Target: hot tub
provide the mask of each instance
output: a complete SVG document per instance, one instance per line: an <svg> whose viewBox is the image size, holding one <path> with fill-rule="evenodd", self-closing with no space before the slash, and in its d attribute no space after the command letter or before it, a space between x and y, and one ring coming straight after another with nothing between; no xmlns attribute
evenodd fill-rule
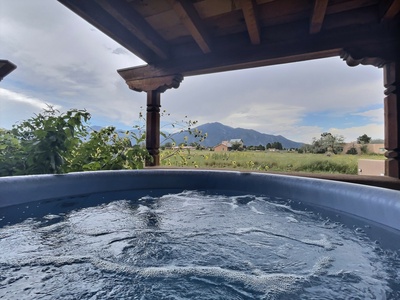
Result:
<svg viewBox="0 0 400 300"><path fill-rule="evenodd" d="M339 182L279 175L223 171L185 170L159 170L89 172L60 175L21 176L0 178L0 244L3 253L0 257L0 296L10 299L40 297L44 299L119 299L123 298L156 299L302 299L324 294L327 298L338 299L342 297L396 299L400 294L399 254L400 244L400 192L386 189ZM273 222L282 213L282 221Z"/></svg>

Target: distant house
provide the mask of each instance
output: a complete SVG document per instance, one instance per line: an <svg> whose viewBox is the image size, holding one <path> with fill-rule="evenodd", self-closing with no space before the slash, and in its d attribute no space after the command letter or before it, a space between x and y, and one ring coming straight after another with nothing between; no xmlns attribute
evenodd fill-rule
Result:
<svg viewBox="0 0 400 300"><path fill-rule="evenodd" d="M372 153L381 154L385 154L386 150L384 146L384 144L368 144L367 147L368 147L368 151Z"/></svg>
<svg viewBox="0 0 400 300"><path fill-rule="evenodd" d="M228 151L232 150L232 145L235 144L240 144L241 147L245 146L244 145L243 140L239 139L232 139L228 141L222 141L221 143L214 147L214 151L219 152Z"/></svg>
<svg viewBox="0 0 400 300"><path fill-rule="evenodd" d="M228 145L222 143L218 144L218 145L214 147L214 151L217 152L222 152L229 151L230 147L228 147Z"/></svg>
<svg viewBox="0 0 400 300"><path fill-rule="evenodd" d="M368 153L383 154L387 151L386 150L384 147L384 144L366 144L367 148ZM354 148L356 149L359 154L361 151L360 149L362 145L361 144L357 144L357 142L353 142L351 143L346 143L343 148L343 152L345 155L349 149Z"/></svg>

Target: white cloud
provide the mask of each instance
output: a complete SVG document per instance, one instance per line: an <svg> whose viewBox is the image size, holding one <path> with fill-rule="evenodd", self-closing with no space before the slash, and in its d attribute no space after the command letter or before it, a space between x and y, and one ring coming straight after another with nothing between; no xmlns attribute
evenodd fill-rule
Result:
<svg viewBox="0 0 400 300"><path fill-rule="evenodd" d="M345 141L348 142L356 141L358 137L364 134L366 134L374 139L383 139L384 135L384 125L382 124L370 124L366 125L357 127L353 127L342 129L332 128L327 131L331 132L333 134L341 135L345 137Z"/></svg>
<svg viewBox="0 0 400 300"><path fill-rule="evenodd" d="M38 109L43 109L47 107L47 104L52 106L57 109L60 109L61 107L55 104L47 103L43 102L42 100L38 99L19 93L7 90L7 89L0 88L0 100L3 104L4 106L5 102L16 102L28 105L34 107Z"/></svg>
<svg viewBox="0 0 400 300"><path fill-rule="evenodd" d="M221 119L221 123L231 124L237 127L250 128L257 130L268 130L269 133L274 134L279 134L279 132L284 131L299 123L302 114L304 110L300 107L284 105L277 103L268 103L264 104L256 103L249 103L249 106L245 106L236 112L234 111Z"/></svg>
<svg viewBox="0 0 400 300"><path fill-rule="evenodd" d="M370 110L366 111L357 113L353 113L353 115L363 116L364 117L368 118L371 122L378 123L383 123L384 121L384 109L382 108L378 109Z"/></svg>
<svg viewBox="0 0 400 300"><path fill-rule="evenodd" d="M0 88L0 128L5 128L9 129L18 121L24 120L28 119L34 115L34 113L38 113L47 107L47 105L52 105L56 109L61 109L61 106L53 103L46 103L39 99L25 95L25 94L10 91L6 89Z"/></svg>

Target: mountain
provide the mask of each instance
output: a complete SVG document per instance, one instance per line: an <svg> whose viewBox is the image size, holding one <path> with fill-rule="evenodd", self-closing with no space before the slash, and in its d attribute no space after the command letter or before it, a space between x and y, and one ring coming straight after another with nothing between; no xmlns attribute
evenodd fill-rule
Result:
<svg viewBox="0 0 400 300"><path fill-rule="evenodd" d="M267 143L280 142L284 148L299 148L304 144L302 143L292 141L280 135L273 135L261 133L251 129L235 128L230 127L217 122L213 123L206 123L193 129L197 129L203 133L207 133L207 138L202 142L200 144L206 147L213 147L224 141L232 139L243 139L244 145L249 146L251 145L256 146L261 145L265 146ZM178 145L185 142L184 137L188 137L187 143L189 144L198 140L192 135L188 134L188 132L182 132L173 136L174 141Z"/></svg>

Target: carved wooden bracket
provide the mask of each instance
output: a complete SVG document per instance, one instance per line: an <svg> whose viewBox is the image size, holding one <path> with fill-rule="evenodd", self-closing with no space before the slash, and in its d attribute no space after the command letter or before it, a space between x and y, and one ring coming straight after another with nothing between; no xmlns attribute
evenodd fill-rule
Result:
<svg viewBox="0 0 400 300"><path fill-rule="evenodd" d="M386 64L388 63L388 60L380 56L372 56L374 55L369 56L368 54L364 53L362 53L362 51L351 49L352 50L346 49L345 49L341 52L340 56L347 64L348 66L352 67L360 65L360 64L365 65L371 65L376 67L381 68Z"/></svg>
<svg viewBox="0 0 400 300"><path fill-rule="evenodd" d="M180 74L175 74L173 75L163 76L150 78L146 78L133 80L127 80L126 82L130 89L140 92L144 91L146 92L153 91L157 91L161 93L165 92L167 89L174 88L178 88L184 77Z"/></svg>

